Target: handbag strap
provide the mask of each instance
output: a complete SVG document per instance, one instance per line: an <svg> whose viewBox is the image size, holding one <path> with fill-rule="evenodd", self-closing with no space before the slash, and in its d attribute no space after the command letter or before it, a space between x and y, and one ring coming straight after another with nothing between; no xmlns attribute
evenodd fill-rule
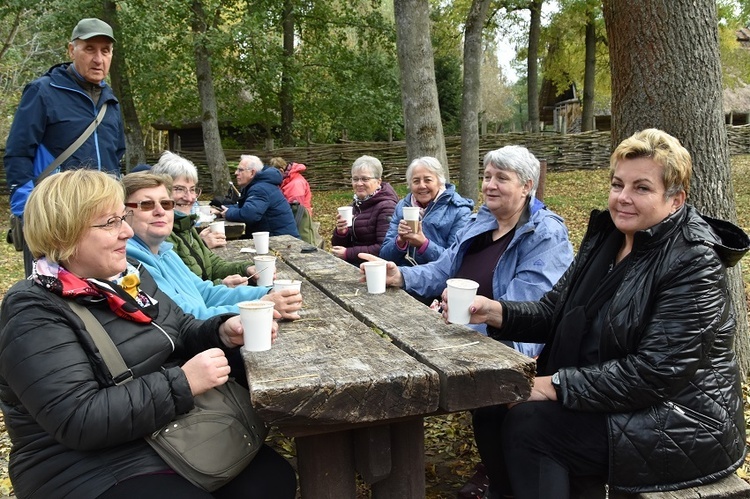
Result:
<svg viewBox="0 0 750 499"><path fill-rule="evenodd" d="M88 308L81 305L75 301L69 300L68 303L73 312L77 314L83 321L87 331L92 338L108 368L115 384L118 385L126 383L133 379L133 374L125 362L116 346L101 324L94 316Z"/></svg>
<svg viewBox="0 0 750 499"><path fill-rule="evenodd" d="M97 127L102 120L106 112L107 106L107 101L102 106L99 112L95 118L78 138L49 165L45 169L34 181L35 185L39 183L66 160L84 143Z"/></svg>

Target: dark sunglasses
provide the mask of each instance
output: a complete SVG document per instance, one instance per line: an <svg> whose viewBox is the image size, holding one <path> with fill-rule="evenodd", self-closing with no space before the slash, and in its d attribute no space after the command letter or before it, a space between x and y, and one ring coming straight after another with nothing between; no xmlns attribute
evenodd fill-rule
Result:
<svg viewBox="0 0 750 499"><path fill-rule="evenodd" d="M151 211L155 209L156 205L156 201L152 200L144 200L137 202L125 203L125 206L132 208L137 208L142 211ZM171 199L165 199L159 201L160 206L165 210L172 210L175 205L175 201Z"/></svg>

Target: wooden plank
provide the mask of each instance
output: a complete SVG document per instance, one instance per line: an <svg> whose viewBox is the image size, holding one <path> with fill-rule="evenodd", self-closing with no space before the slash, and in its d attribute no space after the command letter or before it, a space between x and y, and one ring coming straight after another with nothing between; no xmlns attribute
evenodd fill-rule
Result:
<svg viewBox="0 0 750 499"><path fill-rule="evenodd" d="M399 349L351 315L309 283L302 282L302 292L304 301L300 319L295 321L281 321L278 338L271 350L263 352L243 352L253 404L267 422L282 426L331 425L349 423L363 423L431 413L437 410L439 395L439 379L437 373ZM300 278L281 262L277 262L277 278Z"/></svg>
<svg viewBox="0 0 750 499"><path fill-rule="evenodd" d="M441 317L402 290L390 288L382 295L368 295L365 283L360 283L360 269L321 250L313 253L301 253L301 248L307 243L289 236L271 237L271 250L293 269L360 320L387 335L401 350L435 370L440 376L440 409L452 412L523 400L528 397L535 370L535 361L500 343L463 326L444 323ZM230 241L221 254L225 258L236 258L241 247L251 245L251 241Z"/></svg>
<svg viewBox="0 0 750 499"><path fill-rule="evenodd" d="M638 499L745 499L750 498L750 485L735 474L732 474L727 477L714 483L704 485L675 491L665 492L642 493L634 497Z"/></svg>

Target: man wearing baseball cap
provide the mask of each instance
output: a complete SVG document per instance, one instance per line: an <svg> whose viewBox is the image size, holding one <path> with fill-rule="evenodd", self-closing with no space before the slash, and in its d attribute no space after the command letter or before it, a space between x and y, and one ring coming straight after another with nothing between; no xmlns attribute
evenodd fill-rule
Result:
<svg viewBox="0 0 750 499"><path fill-rule="evenodd" d="M53 66L42 76L26 85L9 132L4 160L12 214L22 217L26 199L34 186L35 180L50 164L80 137L98 115L103 105L108 104L105 113L92 133L55 171L84 167L109 172L119 176L121 160L125 151L125 139L119 104L111 88L105 81L111 64L115 39L111 26L98 18L87 18L79 21L73 30L68 45L68 54L71 61ZM24 260L26 275L30 275L33 269L31 254L24 244Z"/></svg>

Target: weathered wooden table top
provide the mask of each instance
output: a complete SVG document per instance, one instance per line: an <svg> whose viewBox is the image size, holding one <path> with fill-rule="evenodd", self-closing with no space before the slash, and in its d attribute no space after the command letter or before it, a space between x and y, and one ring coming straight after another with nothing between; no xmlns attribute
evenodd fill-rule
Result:
<svg viewBox="0 0 750 499"><path fill-rule="evenodd" d="M307 243L289 236L271 237L270 249L277 257L277 278L302 278L303 310L301 320L280 322L279 338L269 352L244 352L255 406L267 421L294 425L352 423L386 420L440 411L451 412L522 400L528 397L535 368L533 360L464 326L445 324L439 315L400 289L390 288L382 295L369 295L358 268L322 250L309 253L300 252ZM249 261L254 254L240 252L241 247L252 248L252 240L229 241L226 248L213 250L222 258L232 261Z"/></svg>

